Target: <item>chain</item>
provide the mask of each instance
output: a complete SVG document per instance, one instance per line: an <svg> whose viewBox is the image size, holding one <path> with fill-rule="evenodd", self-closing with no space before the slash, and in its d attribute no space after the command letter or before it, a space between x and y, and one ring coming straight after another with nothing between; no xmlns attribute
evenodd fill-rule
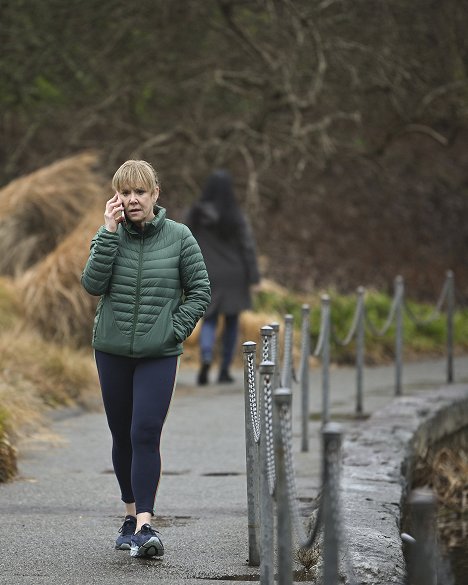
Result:
<svg viewBox="0 0 468 585"><path fill-rule="evenodd" d="M412 321L418 325L426 325L431 323L440 317L442 307L448 294L449 290L449 281L447 278L446 280L438 300L436 306L433 310L429 316L423 319L418 318L409 307L405 301L404 305L406 312Z"/></svg>
<svg viewBox="0 0 468 585"><path fill-rule="evenodd" d="M370 320L366 310L364 314L366 322L371 332L374 336L381 337L385 335L389 329L394 319L396 311L398 305L402 299L402 294L403 292L400 288L395 295L392 304L387 320L381 330L377 329Z"/></svg>
<svg viewBox="0 0 468 585"><path fill-rule="evenodd" d="M275 363L275 365L277 364L278 344L278 337L276 332L274 331L272 336L271 339L271 361Z"/></svg>
<svg viewBox="0 0 468 585"><path fill-rule="evenodd" d="M285 457L285 465L287 492L288 503L292 520L292 524L299 541L300 548L312 548L317 541L321 524L322 512L322 499L320 499L320 504L314 525L307 536L302 522L298 504L295 469L292 448L292 430L291 413L288 405L283 405L279 412L279 417L281 436Z"/></svg>
<svg viewBox="0 0 468 585"><path fill-rule="evenodd" d="M310 324L309 320L303 319L301 329L301 344L300 369L300 379L302 377L304 370L307 365L309 357L310 347ZM299 380L295 380L296 382ZM295 376L295 370L294 373Z"/></svg>
<svg viewBox="0 0 468 585"><path fill-rule="evenodd" d="M270 358L270 340L268 336L263 336L262 355L262 361L268 361Z"/></svg>
<svg viewBox="0 0 468 585"><path fill-rule="evenodd" d="M281 382L284 387L290 387L289 381L292 374L293 364L291 363L292 347L292 325L291 321L286 323L284 338L283 366L282 378Z"/></svg>
<svg viewBox="0 0 468 585"><path fill-rule="evenodd" d="M260 426L257 405L256 380L254 366L254 354L247 354L248 379L249 401L252 426L254 438L255 443L259 443L260 437Z"/></svg>
<svg viewBox="0 0 468 585"><path fill-rule="evenodd" d="M298 505L297 492L292 447L292 431L291 414L288 405L282 405L279 412L279 417L281 436L285 458L285 465L288 503L292 520L292 523L300 543L306 542L306 534L300 516Z"/></svg>
<svg viewBox="0 0 468 585"><path fill-rule="evenodd" d="M355 311L352 324L349 332L347 336L342 340L337 337L334 332L333 327L332 330L333 340L339 345L344 347L350 343L354 336L357 330L358 322L359 324L359 319L362 313L363 307L363 300L361 296L358 300Z"/></svg>
<svg viewBox="0 0 468 585"><path fill-rule="evenodd" d="M271 497L274 494L276 481L275 462L274 455L273 432L272 409L272 392L270 375L266 375L264 379L264 397L265 419L266 454L267 460L267 466L269 490Z"/></svg>
<svg viewBox="0 0 468 585"><path fill-rule="evenodd" d="M321 355L323 348L325 336L325 332L327 327L327 324L329 317L330 308L328 304L322 311L319 337L316 348L313 353L314 357L317 357Z"/></svg>

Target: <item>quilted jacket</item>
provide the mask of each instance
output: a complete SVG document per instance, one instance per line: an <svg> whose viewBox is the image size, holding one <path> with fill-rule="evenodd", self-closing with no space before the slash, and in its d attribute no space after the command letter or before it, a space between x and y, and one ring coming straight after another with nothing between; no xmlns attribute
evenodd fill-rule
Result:
<svg viewBox="0 0 468 585"><path fill-rule="evenodd" d="M167 219L165 208L155 206L156 217L140 233L131 222L119 225L117 232L108 232L103 225L92 240L90 254L81 278L84 287L91 295L100 295L94 323L92 344L95 349L114 354L132 357L161 357L179 355L183 352L182 343L192 332L197 322L203 315L210 301L210 286L204 261L199 246L187 226Z"/></svg>

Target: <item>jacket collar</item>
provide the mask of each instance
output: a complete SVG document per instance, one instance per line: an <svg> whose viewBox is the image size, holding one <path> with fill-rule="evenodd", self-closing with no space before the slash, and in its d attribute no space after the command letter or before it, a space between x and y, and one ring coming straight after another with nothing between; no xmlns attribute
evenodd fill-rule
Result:
<svg viewBox="0 0 468 585"><path fill-rule="evenodd" d="M130 235L144 238L149 237L158 233L163 226L165 222L166 218L166 209L157 205L153 207L155 216L151 221L146 223L143 231L138 230L132 222L128 221L126 223L120 224L124 226L123 227Z"/></svg>

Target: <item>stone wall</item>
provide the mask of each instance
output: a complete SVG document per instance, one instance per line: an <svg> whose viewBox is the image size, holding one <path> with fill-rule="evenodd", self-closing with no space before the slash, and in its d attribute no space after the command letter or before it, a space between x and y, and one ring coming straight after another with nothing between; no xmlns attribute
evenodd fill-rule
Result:
<svg viewBox="0 0 468 585"><path fill-rule="evenodd" d="M453 385L411 396L398 398L347 433L343 447L342 495L341 503L345 527L344 542L352 562L358 584L404 584L406 573L401 537L402 507L411 486L411 475L413 464L419 457L424 457L429 447L468 426L468 385Z"/></svg>

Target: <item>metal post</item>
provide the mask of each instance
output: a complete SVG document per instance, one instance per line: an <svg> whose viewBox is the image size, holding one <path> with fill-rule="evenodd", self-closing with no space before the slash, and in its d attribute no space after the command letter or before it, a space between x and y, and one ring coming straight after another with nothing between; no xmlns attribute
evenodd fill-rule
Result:
<svg viewBox="0 0 468 585"><path fill-rule="evenodd" d="M284 317L285 324L284 343L283 368L281 384L287 388L292 388L292 370L293 338L293 325L294 317L290 314L286 314Z"/></svg>
<svg viewBox="0 0 468 585"><path fill-rule="evenodd" d="M292 546L292 526L289 506L285 456L285 449L283 443L283 439L280 431L278 439L275 445L276 475L276 492L275 490L277 509L277 538L278 560L278 585L292 585L293 579ZM274 395L276 415L277 420L280 420L280 412L282 408L291 409L292 394L290 389L284 388L280 388L275 391Z"/></svg>
<svg viewBox="0 0 468 585"><path fill-rule="evenodd" d="M358 315L356 333L356 415L362 415L363 411L363 383L364 361L365 337L365 325L364 302L364 298L365 290L361 285L357 290L358 300Z"/></svg>
<svg viewBox="0 0 468 585"><path fill-rule="evenodd" d="M450 269L447 273L447 281L448 286L447 293L447 382L451 384L454 380L453 365L453 356L454 334L453 327L455 303L454 274Z"/></svg>
<svg viewBox="0 0 468 585"><path fill-rule="evenodd" d="M324 332L322 356L322 424L325 425L329 420L329 376L330 354L330 297L326 295L321 296L322 304L322 314L324 317L323 321L324 325Z"/></svg>
<svg viewBox="0 0 468 585"><path fill-rule="evenodd" d="M260 411L261 427L260 450L260 544L261 551L260 568L260 583L263 585L273 585L274 581L274 552L273 533L274 529L273 506L273 502L269 489L266 429L265 402L265 395L266 385L271 383L275 367L273 362L264 360L260 365L261 386L260 397Z"/></svg>
<svg viewBox="0 0 468 585"><path fill-rule="evenodd" d="M243 343L244 373L245 423L246 453L246 469L248 524L248 562L250 566L259 566L260 562L260 558L257 537L258 532L257 511L258 502L259 470L258 461L259 457L258 448L254 436L254 431L252 423L252 416L258 416L258 410L252 413L252 401L257 401L256 376L256 343L251 341Z"/></svg>
<svg viewBox="0 0 468 585"><path fill-rule="evenodd" d="M305 303L302 307L301 345L301 361L300 370L301 392L301 417L302 421L301 428L302 432L301 451L306 453L309 449L308 432L309 410L309 365L310 343L310 306Z"/></svg>
<svg viewBox="0 0 468 585"><path fill-rule="evenodd" d="M395 278L395 296L398 297L395 315L396 325L395 352L395 396L402 396L402 378L403 356L403 309L404 287L403 277L400 275Z"/></svg>
<svg viewBox="0 0 468 585"><path fill-rule="evenodd" d="M341 428L337 423L328 423L323 428L322 434L323 448L323 471L322 489L324 520L324 550L323 585L338 585L339 550L340 545L339 534L339 516L340 512L339 503L339 474L341 454L341 443L342 439Z"/></svg>
<svg viewBox="0 0 468 585"><path fill-rule="evenodd" d="M437 558L436 529L436 498L430 490L420 490L414 490L410 496L409 503L411 511L412 527L413 536L415 541L410 548L409 561L408 565L409 581L412 585L437 585Z"/></svg>
<svg viewBox="0 0 468 585"><path fill-rule="evenodd" d="M269 324L273 331L272 333L270 359L274 362L275 366L274 380L273 387L277 389L280 385L280 370L279 363L280 359L279 354L279 334L280 326L278 322L273 322Z"/></svg>

